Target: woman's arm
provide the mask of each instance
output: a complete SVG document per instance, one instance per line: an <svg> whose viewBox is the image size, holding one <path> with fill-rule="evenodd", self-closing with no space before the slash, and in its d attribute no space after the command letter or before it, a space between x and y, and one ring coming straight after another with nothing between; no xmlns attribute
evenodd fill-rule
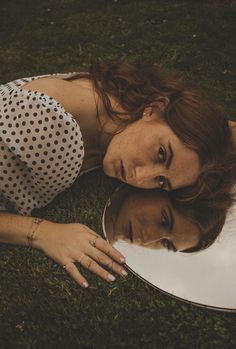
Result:
<svg viewBox="0 0 236 349"><path fill-rule="evenodd" d="M110 281L115 281L114 276L100 266L100 264L106 266L121 276L126 276L127 274L121 264L125 262L125 260L121 253L116 250L112 246L93 231L84 225L78 223L66 224L60 224L52 222L46 220L40 221L32 217L21 216L5 212L0 212L0 243L14 244L26 246L29 245L42 251L48 256L64 267L69 274L74 278L74 280L84 287L88 286L87 280L81 274L74 263L78 261L84 267L90 270L105 280Z"/></svg>

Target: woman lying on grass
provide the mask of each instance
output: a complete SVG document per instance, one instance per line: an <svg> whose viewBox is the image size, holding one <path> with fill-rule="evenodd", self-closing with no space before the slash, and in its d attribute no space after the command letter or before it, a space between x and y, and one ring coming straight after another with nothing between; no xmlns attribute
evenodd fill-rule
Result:
<svg viewBox="0 0 236 349"><path fill-rule="evenodd" d="M229 197L235 171L235 160L231 134L225 114L193 89L186 87L181 81L161 72L154 66L114 64L99 64L91 67L90 73L77 73L19 79L0 86L0 145L1 149L0 196L1 217L0 222L0 242L27 245L37 248L63 266L67 271L80 285L87 287L88 283L73 263L77 261L107 281L113 281L115 277L100 266L108 266L119 275L127 275L123 267L124 257L93 231L81 224L59 224L28 217L33 209L47 205L57 194L72 184L81 172L102 165L106 174L134 186L142 188L161 188L168 191L187 187L182 198L190 201L199 196L204 197L223 194Z"/></svg>

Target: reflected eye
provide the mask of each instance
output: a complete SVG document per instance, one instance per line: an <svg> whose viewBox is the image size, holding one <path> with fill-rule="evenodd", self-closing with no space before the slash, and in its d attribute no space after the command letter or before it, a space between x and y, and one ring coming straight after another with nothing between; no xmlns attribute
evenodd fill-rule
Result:
<svg viewBox="0 0 236 349"><path fill-rule="evenodd" d="M177 250L175 246L173 245L172 241L171 241L167 239L162 239L161 242L162 246L169 251L176 252Z"/></svg>
<svg viewBox="0 0 236 349"><path fill-rule="evenodd" d="M162 145L159 149L158 154L158 160L160 163L164 163L166 160L166 152L164 147Z"/></svg>
<svg viewBox="0 0 236 349"><path fill-rule="evenodd" d="M163 176L158 176L157 179L158 184L160 188L165 188L166 186L166 178Z"/></svg>
<svg viewBox="0 0 236 349"><path fill-rule="evenodd" d="M167 239L163 239L161 242L163 247L168 250L171 250L171 244L169 240Z"/></svg>

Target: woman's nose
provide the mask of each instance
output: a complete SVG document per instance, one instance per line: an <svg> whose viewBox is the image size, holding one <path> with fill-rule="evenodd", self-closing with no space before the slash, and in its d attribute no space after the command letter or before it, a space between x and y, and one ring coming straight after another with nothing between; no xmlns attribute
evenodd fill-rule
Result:
<svg viewBox="0 0 236 349"><path fill-rule="evenodd" d="M135 171L135 177L137 184L142 185L143 183L151 180L154 179L157 174L155 174L155 170L154 166L146 167L148 166L136 166Z"/></svg>

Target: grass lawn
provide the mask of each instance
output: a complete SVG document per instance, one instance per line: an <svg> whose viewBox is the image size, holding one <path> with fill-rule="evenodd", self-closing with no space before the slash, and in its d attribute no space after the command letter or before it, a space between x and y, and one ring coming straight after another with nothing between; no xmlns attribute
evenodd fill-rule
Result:
<svg viewBox="0 0 236 349"><path fill-rule="evenodd" d="M219 1L109 0L1 0L0 5L0 78L1 84L19 77L55 72L75 71L80 68L86 69L90 62L119 58L128 61L139 59L149 62L158 62L180 71L226 107L230 118L236 117L236 1ZM83 270L92 287L84 291L68 276L62 268L36 250L31 251L26 248L1 245L0 250L0 349L32 348L83 349L121 348L166 349L236 349L236 314L211 311L195 307L173 299L153 289L130 274L127 279L119 279L112 285ZM39 216L59 222L82 222L102 234L101 216L106 200L119 182L104 176L101 170L97 170L78 179L72 187L60 195L47 207L37 212Z"/></svg>

